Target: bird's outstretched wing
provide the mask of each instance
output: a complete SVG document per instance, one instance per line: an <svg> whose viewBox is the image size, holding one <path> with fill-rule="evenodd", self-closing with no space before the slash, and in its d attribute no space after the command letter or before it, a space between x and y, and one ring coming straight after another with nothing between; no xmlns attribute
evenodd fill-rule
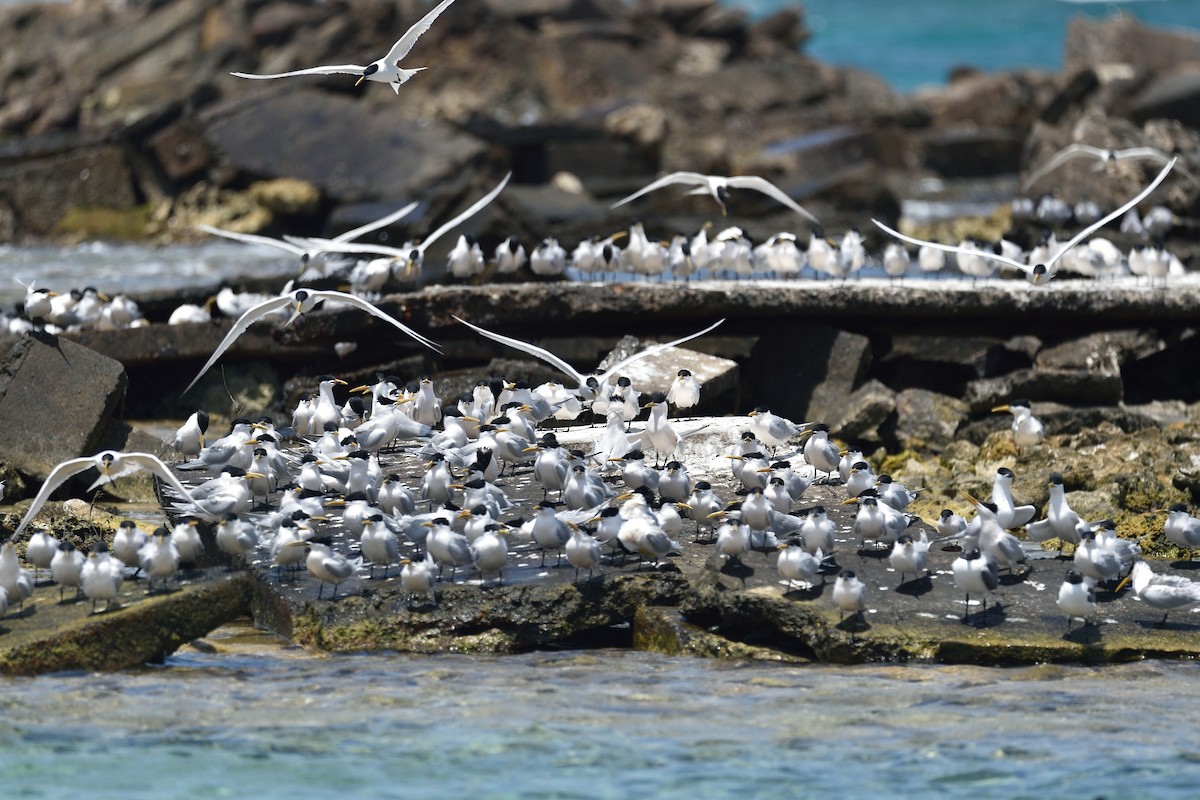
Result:
<svg viewBox="0 0 1200 800"><path fill-rule="evenodd" d="M319 66L275 74L261 74L237 72L229 73L234 76L247 79L262 80L282 78L304 75L348 74L361 75L366 67L364 66L348 64L344 65Z"/></svg>
<svg viewBox="0 0 1200 800"><path fill-rule="evenodd" d="M471 217L487 206L505 188L513 173L509 171L496 187L463 212L437 229L422 241L419 247L422 253L448 231L452 229Z"/></svg>
<svg viewBox="0 0 1200 800"><path fill-rule="evenodd" d="M877 220L872 219L873 223L882 230L901 241L920 246L926 246L943 251L957 254L979 256L1004 264L1028 274L1032 272L1032 268L1027 265L989 251L980 249L965 248L917 239L900 233L894 230Z"/></svg>
<svg viewBox="0 0 1200 800"><path fill-rule="evenodd" d="M152 454L144 452L131 452L122 454L124 459L130 466L120 472L122 476L140 469L150 472L166 482L184 499L192 503L195 508L194 515L210 519L215 518L201 507L191 493L178 479L166 464L160 459ZM97 486L100 480L89 487L89 491ZM117 476L109 475L110 480Z"/></svg>
<svg viewBox="0 0 1200 800"><path fill-rule="evenodd" d="M1022 190L1026 191L1039 180L1065 163L1071 160L1082 157L1100 159L1102 165L1108 154L1107 150L1080 143L1076 143L1067 146L1059 151L1045 164L1026 180Z"/></svg>
<svg viewBox="0 0 1200 800"><path fill-rule="evenodd" d="M665 186L675 184L696 185L707 186L707 176L694 172L685 172L681 171L668 174L656 180L634 193L611 205L610 208L615 208Z"/></svg>
<svg viewBox="0 0 1200 800"><path fill-rule="evenodd" d="M736 176L728 179L727 185L733 188L741 188L755 190L768 196L806 218L815 224L819 224L819 220L809 212L798 204L779 188L763 178L756 176Z"/></svg>
<svg viewBox="0 0 1200 800"><path fill-rule="evenodd" d="M1140 147L1128 148L1123 150L1115 151L1114 156L1117 160L1125 159L1138 160L1154 160L1161 164L1167 163L1172 157L1159 149L1146 146L1148 147Z"/></svg>
<svg viewBox="0 0 1200 800"><path fill-rule="evenodd" d="M285 235L283 239L295 245L322 252L330 252L356 254L373 254L402 259L408 259L413 248L402 249L368 242L340 241L335 239L327 239L316 237L300 237Z"/></svg>
<svg viewBox="0 0 1200 800"><path fill-rule="evenodd" d="M293 297L289 294L267 300L248 309L239 317L203 367L180 395L186 394L215 363L224 352L230 347L232 343L256 321L267 315L290 306L294 301Z"/></svg>
<svg viewBox="0 0 1200 800"><path fill-rule="evenodd" d="M655 345L638 352L610 367L601 375L597 376L597 380L602 384L609 380L630 364L701 336L713 330L722 324L726 319L722 319L700 331L667 343Z"/></svg>
<svg viewBox="0 0 1200 800"><path fill-rule="evenodd" d="M96 459L92 457L82 457L62 462L55 466L49 474L20 523L13 534L14 538L20 534L46 503L52 493L65 482L76 475L96 466Z"/></svg>
<svg viewBox="0 0 1200 800"><path fill-rule="evenodd" d="M387 216L337 235L331 240L335 242L343 242L350 241L373 231L387 226L410 214L420 203L412 202Z"/></svg>
<svg viewBox="0 0 1200 800"><path fill-rule="evenodd" d="M545 362L558 369L574 381L577 388L585 383L586 377L577 371L564 360L547 350L527 342L490 331L452 315L455 320L465 325L485 337L526 353Z"/></svg>
<svg viewBox="0 0 1200 800"><path fill-rule="evenodd" d="M1151 183L1135 197L1122 206L1078 233L1061 248L1047 264L1048 268L1053 266L1065 253L1102 227L1112 221L1122 216L1130 209L1134 207L1155 190L1167 176L1175 165L1177 158L1171 158L1170 160Z"/></svg>
<svg viewBox="0 0 1200 800"><path fill-rule="evenodd" d="M398 66L398 62L408 54L420 36L427 31L438 17L454 0L444 0L413 25L396 41L383 60L394 66Z"/></svg>
<svg viewBox="0 0 1200 800"><path fill-rule="evenodd" d="M440 346L379 309L369 302L352 294L330 290L308 292L311 296L323 299L332 303L342 303L356 307L394 326L428 348L440 353Z"/></svg>
<svg viewBox="0 0 1200 800"><path fill-rule="evenodd" d="M264 245L283 250L296 255L303 255L306 249L292 242L259 235L236 232L198 223L195 228L216 236L247 243Z"/></svg>

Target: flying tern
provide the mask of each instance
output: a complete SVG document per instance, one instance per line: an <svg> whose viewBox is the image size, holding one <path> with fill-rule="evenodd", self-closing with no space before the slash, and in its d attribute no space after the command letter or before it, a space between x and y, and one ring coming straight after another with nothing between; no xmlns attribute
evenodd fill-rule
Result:
<svg viewBox="0 0 1200 800"><path fill-rule="evenodd" d="M615 208L653 191L672 184L691 185L696 186L687 194L694 195L709 194L717 201L724 216L731 189L750 189L764 194L789 208L815 224L819 224L817 219L809 212L795 202L784 192L763 178L755 176L743 176L729 177L706 175L694 172L681 171L669 174L658 179L636 192L613 204L610 208Z"/></svg>
<svg viewBox="0 0 1200 800"><path fill-rule="evenodd" d="M427 31L438 17L454 0L443 0L404 33L396 42L384 57L365 66L352 64L319 66L282 73L264 74L233 72L234 76L248 79L263 80L306 75L348 74L360 76L355 86L365 80L389 83L398 96L400 86L426 67L409 69L401 68L399 63L410 51L419 37Z"/></svg>
<svg viewBox="0 0 1200 800"><path fill-rule="evenodd" d="M1152 147L1138 147L1123 149L1107 149L1079 143L1074 143L1061 149L1027 179L1022 190L1026 191L1044 176L1070 161L1081 158L1088 158L1098 160L1093 170L1098 171L1106 169L1123 160L1150 160L1164 165L1173 159L1162 151ZM1180 167L1180 172L1195 182L1195 178Z"/></svg>
<svg viewBox="0 0 1200 800"><path fill-rule="evenodd" d="M952 253L979 256L1013 268L1025 273L1030 282L1036 285L1049 281L1054 274L1057 262L1070 250L1100 228L1123 215L1154 191L1175 165L1177 158L1172 158L1149 186L1126 204L1081 231L1046 262L1033 265L1024 264L1004 256L981 250L964 248L925 241L904 235L872 218L872 222L883 231L903 241L920 246L926 246Z"/></svg>

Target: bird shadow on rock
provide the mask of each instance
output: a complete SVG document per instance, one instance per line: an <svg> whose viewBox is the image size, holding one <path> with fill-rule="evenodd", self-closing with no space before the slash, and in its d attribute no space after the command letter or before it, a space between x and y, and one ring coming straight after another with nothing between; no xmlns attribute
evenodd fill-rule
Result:
<svg viewBox="0 0 1200 800"><path fill-rule="evenodd" d="M1200 569L1200 561L1195 561L1190 559L1188 560L1180 560L1172 562L1170 565L1173 569L1190 571Z"/></svg>
<svg viewBox="0 0 1200 800"><path fill-rule="evenodd" d="M1147 630L1164 631L1177 631L1181 632L1190 631L1200 631L1200 624L1192 624L1174 621L1170 619L1164 620L1158 617L1137 620L1136 624L1142 628Z"/></svg>
<svg viewBox="0 0 1200 800"><path fill-rule="evenodd" d="M922 577L911 579L897 586L894 591L898 593L913 597L918 598L929 592L933 589L932 579L928 574Z"/></svg>
<svg viewBox="0 0 1200 800"><path fill-rule="evenodd" d="M962 619L964 624L981 629L998 627L1007 620L1006 610L1003 605L996 604L969 615Z"/></svg>
<svg viewBox="0 0 1200 800"><path fill-rule="evenodd" d="M1016 573L1007 572L997 577L1001 586L1008 586L1018 585L1023 583L1031 573L1031 569L1026 569L1024 572Z"/></svg>
<svg viewBox="0 0 1200 800"><path fill-rule="evenodd" d="M743 562L740 558L731 557L717 570L722 574L739 579L744 584L748 578L755 574L755 570L751 567Z"/></svg>
<svg viewBox="0 0 1200 800"><path fill-rule="evenodd" d="M891 551L890 548L882 548L871 546L860 546L856 552L860 558L880 560L888 557Z"/></svg>
<svg viewBox="0 0 1200 800"><path fill-rule="evenodd" d="M1067 632L1062 636L1063 640L1077 644L1084 645L1095 645L1100 643L1101 639L1100 626L1094 623L1088 622L1083 625Z"/></svg>
<svg viewBox="0 0 1200 800"><path fill-rule="evenodd" d="M835 627L839 630L853 634L862 633L871 629L870 625L866 620L863 612L860 611L840 621Z"/></svg>

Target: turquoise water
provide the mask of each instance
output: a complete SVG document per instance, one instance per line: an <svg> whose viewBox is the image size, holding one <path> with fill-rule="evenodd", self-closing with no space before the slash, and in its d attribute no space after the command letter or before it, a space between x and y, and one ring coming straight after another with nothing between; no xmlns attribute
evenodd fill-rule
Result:
<svg viewBox="0 0 1200 800"><path fill-rule="evenodd" d="M194 654L172 658L165 667L106 675L71 675L0 681L0 781L7 797L63 797L66 787L85 787L88 798L363 797L750 798L928 796L955 798L1193 797L1200 778L1200 745L1191 734L1200 691L1194 664L1143 663L1102 669L1047 667L1009 670L920 666L850 668L729 663L618 651L492 657L380 655L305 659L285 657Z"/></svg>
<svg viewBox="0 0 1200 800"><path fill-rule="evenodd" d="M807 23L813 33L806 50L816 58L833 64L859 66L877 73L899 89L908 91L923 85L944 83L949 70L958 65L972 65L988 71L1032 67L1056 70L1062 66L1063 48L1068 21L1077 14L1102 19L1126 13L1152 26L1200 30L1200 4L1195 0L1143 0L1139 2L1069 2L1065 0L1005 0L1001 2L979 2L975 0L804 0ZM785 0L725 0L761 16L788 4Z"/></svg>

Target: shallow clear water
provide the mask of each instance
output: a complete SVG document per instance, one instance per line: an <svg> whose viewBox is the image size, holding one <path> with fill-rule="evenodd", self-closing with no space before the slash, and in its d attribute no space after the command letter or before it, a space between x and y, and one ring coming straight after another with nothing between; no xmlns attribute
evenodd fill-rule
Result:
<svg viewBox="0 0 1200 800"><path fill-rule="evenodd" d="M1190 734L1200 689L1194 664L1148 663L1107 668L836 667L730 663L617 651L495 657L370 655L309 659L267 655L190 655L173 657L165 667L116 674L57 676L0 681L0 782L9 797L62 797L63 787L86 787L90 798L308 797L534 797L629 798L895 796L984 797L1192 797L1200 777L1200 746Z"/></svg>

